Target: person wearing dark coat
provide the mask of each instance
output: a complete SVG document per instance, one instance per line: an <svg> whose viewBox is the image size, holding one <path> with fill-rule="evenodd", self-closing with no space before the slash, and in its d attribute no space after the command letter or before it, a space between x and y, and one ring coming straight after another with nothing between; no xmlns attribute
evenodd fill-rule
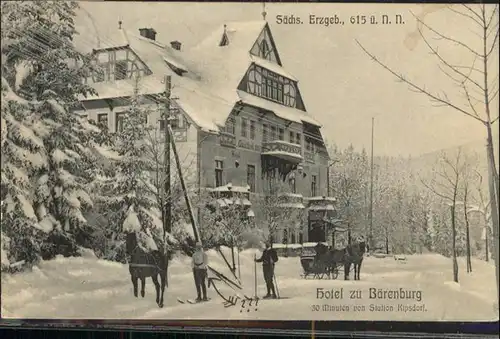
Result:
<svg viewBox="0 0 500 339"><path fill-rule="evenodd" d="M262 262L263 271L264 279L266 284L267 290L267 294L263 298L267 299L270 298L276 299L277 298L274 284L273 280L274 276L274 267L276 262L278 262L278 256L276 251L272 248L272 244L270 242L266 242L266 247L263 252L261 258L254 260L257 262Z"/></svg>
<svg viewBox="0 0 500 339"><path fill-rule="evenodd" d="M204 251L201 242L197 242L195 247L196 249L192 256L192 269L196 287L197 295L196 302L204 301L208 301L205 281L207 277L208 258L206 253ZM202 296L202 292L203 294L203 299Z"/></svg>

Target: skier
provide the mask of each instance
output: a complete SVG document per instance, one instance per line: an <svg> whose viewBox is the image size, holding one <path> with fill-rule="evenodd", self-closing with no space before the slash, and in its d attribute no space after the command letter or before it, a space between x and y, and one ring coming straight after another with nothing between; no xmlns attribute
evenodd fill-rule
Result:
<svg viewBox="0 0 500 339"><path fill-rule="evenodd" d="M267 240L265 244L266 247L263 252L261 257L259 259L255 259L256 262L262 262L263 271L264 279L266 283L267 290L267 294L262 298L267 299L271 298L275 299L277 298L273 281L274 275L274 264L278 261L278 257L276 251L272 248L272 244Z"/></svg>
<svg viewBox="0 0 500 339"><path fill-rule="evenodd" d="M202 247L202 245L199 241L196 245L196 249L192 256L192 267L197 293L197 297L196 302L204 301L208 301L205 281L207 277L207 272L208 258ZM203 300L202 297L202 293L203 295Z"/></svg>

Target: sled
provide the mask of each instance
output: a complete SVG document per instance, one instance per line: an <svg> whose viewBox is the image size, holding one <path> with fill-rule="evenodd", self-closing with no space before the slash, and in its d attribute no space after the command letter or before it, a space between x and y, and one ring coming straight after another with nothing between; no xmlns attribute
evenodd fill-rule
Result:
<svg viewBox="0 0 500 339"><path fill-rule="evenodd" d="M336 267L330 271L327 266L320 262L316 260L316 256L306 255L302 255L300 261L301 259L301 263L303 270L303 274L299 275L303 278L307 280L310 276L313 279L323 279L327 278L332 279L337 279L340 271L343 270L343 263L337 263Z"/></svg>

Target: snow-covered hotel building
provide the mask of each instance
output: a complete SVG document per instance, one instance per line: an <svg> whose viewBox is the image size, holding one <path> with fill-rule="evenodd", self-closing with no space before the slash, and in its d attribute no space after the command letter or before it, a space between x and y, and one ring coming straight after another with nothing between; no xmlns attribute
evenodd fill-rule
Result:
<svg viewBox="0 0 500 339"><path fill-rule="evenodd" d="M111 34L103 36L91 30L81 33L75 44L82 52L94 51L98 63L102 66L103 72L90 75L87 80L96 90L98 95L81 99L83 115L106 124L112 132L121 129L121 118L126 110L135 86L135 76L140 75L139 93L148 95L154 108L148 123L156 124L160 135L164 128L163 113L164 104L153 99L165 91L164 76L171 75L172 117L171 124L186 176L191 187L219 191L219 197L229 197L235 192L245 192L239 201L249 206L248 215L259 218L259 210L254 202L257 196L265 194L267 185L278 178L289 185L290 193L283 200L283 207L295 211L304 211L305 218L294 225L288 222L274 237L276 242L283 242L286 235L288 243L325 241L324 217L333 214L335 200L327 197L328 169L329 158L321 132L321 125L308 113L298 85L298 80L284 68L267 21L225 23L194 47L184 50L180 41L173 41L166 45L157 41L155 29L145 27L137 32L126 31L120 22ZM220 199L221 206L228 200Z"/></svg>

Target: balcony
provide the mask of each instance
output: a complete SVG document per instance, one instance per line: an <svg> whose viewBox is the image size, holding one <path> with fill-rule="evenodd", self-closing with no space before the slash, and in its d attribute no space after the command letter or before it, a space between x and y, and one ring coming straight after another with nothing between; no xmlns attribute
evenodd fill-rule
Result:
<svg viewBox="0 0 500 339"><path fill-rule="evenodd" d="M278 196L278 206L284 208L301 209L305 209L305 207L303 203L303 199L302 195L298 194L287 193L283 193Z"/></svg>
<svg viewBox="0 0 500 339"><path fill-rule="evenodd" d="M289 162L296 163L300 163L303 159L301 153L301 145L294 144L280 140L276 140L274 141L263 143L262 154L263 155L276 157Z"/></svg>
<svg viewBox="0 0 500 339"><path fill-rule="evenodd" d="M232 134L224 132L220 132L219 139L220 145L223 146L227 147L236 148L236 138L234 134Z"/></svg>
<svg viewBox="0 0 500 339"><path fill-rule="evenodd" d="M315 163L315 155L314 153L310 151L306 151L305 153L304 151L304 157L306 162L313 163Z"/></svg>

